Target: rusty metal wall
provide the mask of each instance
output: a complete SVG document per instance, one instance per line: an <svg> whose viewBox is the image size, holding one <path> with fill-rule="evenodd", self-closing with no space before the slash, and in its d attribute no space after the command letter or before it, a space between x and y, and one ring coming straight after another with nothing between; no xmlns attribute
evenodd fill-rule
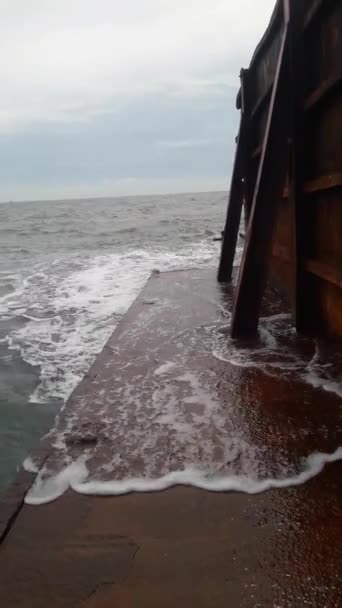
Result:
<svg viewBox="0 0 342 608"><path fill-rule="evenodd" d="M302 144L303 189L300 204L304 206L305 224L303 266L307 275L303 289L309 285L307 306L315 328L318 332L342 336L342 2L329 0L298 0L301 6L302 66L301 83L303 94L302 119L303 123ZM271 91L275 73L281 38L283 2L278 1L269 27L254 55L249 69L250 119L250 132L248 145L247 180L252 192L261 153ZM285 182L283 199L275 202L277 206L277 220L274 234L271 272L273 277L286 293L290 305L295 308L295 260L293 208Z"/></svg>

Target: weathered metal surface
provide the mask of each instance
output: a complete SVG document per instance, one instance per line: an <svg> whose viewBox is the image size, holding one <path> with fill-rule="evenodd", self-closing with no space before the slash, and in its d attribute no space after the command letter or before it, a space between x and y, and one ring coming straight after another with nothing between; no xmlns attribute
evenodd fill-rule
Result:
<svg viewBox="0 0 342 608"><path fill-rule="evenodd" d="M247 608L280 606L284 608L336 608L342 605L342 554L341 463L336 463L305 485L251 496L228 493L215 494L181 487L155 494L134 494L113 498L85 497L70 491L57 501L40 507L23 506L0 547L0 605L9 608L126 608L172 608L176 605L204 608ZM90 371L72 396L64 412L66 420L78 416L78 423L91 420L95 428L104 410L96 405L99 399L103 408L113 387L124 389L130 384L142 403L138 417L134 408L125 412L119 399L110 405L116 418L116 428L110 440L124 450L124 441L119 432L122 419L128 420L126 442L133 430L142 441L159 425L157 420L147 427L145 413L156 407L150 375L165 361L173 361L176 353L182 354L182 375L188 370L213 388L212 398L218 401L219 407L243 427L246 439L268 447L271 453L282 458L286 452L306 455L316 449L333 450L341 441L339 397L311 387L292 375L267 374L257 367L239 367L213 357L209 344L225 330L232 300L232 288L219 289L212 274L206 270L154 276L113 335ZM189 394L183 381L183 392L179 392L178 409L182 412ZM268 301L262 315L276 314L279 309L273 301ZM158 390L163 391L169 385L170 376L159 376ZM201 404L193 398L187 401L189 413ZM212 432L213 419L207 428L218 445L217 431ZM82 394L85 398L82 409L76 409ZM98 451L107 449L99 440ZM168 453L170 446L158 445ZM162 423L158 432L163 436Z"/></svg>
<svg viewBox="0 0 342 608"><path fill-rule="evenodd" d="M323 81L320 86L311 93L304 102L304 110L308 111L309 110L317 109L318 105L324 103L329 96L333 96L338 90L342 88L342 75L337 75L332 77L328 80Z"/></svg>
<svg viewBox="0 0 342 608"><path fill-rule="evenodd" d="M328 5L331 0L313 0L308 7L306 14L304 18L304 30L312 26L316 19L319 19L320 15L324 8Z"/></svg>
<svg viewBox="0 0 342 608"><path fill-rule="evenodd" d="M313 315L311 309L308 314L307 301L311 299L312 289L311 277L306 273L304 262L309 244L309 234L306 228L306 216L304 188L305 162L305 124L303 124L301 112L303 103L304 93L302 75L305 68L304 51L302 32L303 17L301 4L296 0L289 0L290 16L290 24L289 67L287 96L289 101L290 122L289 141L289 151L287 183L290 223L290 231L288 244L291 254L292 267L291 272L293 284L293 299L292 303L293 319L298 331L305 333L311 332Z"/></svg>
<svg viewBox="0 0 342 608"><path fill-rule="evenodd" d="M270 104L267 124L254 194L245 247L241 265L235 300L231 330L234 337L255 333L258 323L260 313L263 291L265 287L272 242L273 226L275 219L276 206L272 203L279 198L283 190L283 186L286 173L286 162L288 157L287 138L289 128L287 119L286 106L288 102L285 96L286 90L286 80L288 75L287 60L290 38L287 24L285 24L274 84Z"/></svg>
<svg viewBox="0 0 342 608"><path fill-rule="evenodd" d="M243 70L240 75L241 79L241 120L238 138L229 196L229 200L220 261L218 275L218 281L223 282L231 281L232 276L233 266L243 205L246 194L246 183L243 181L246 175L246 170L245 166L248 146L249 118L249 112L246 106L246 96L248 99L248 70Z"/></svg>
<svg viewBox="0 0 342 608"><path fill-rule="evenodd" d="M282 196L271 202L276 208L276 214L270 275L280 284L287 297L299 330L305 329L335 336L342 336L342 317L340 289L336 283L336 272L342 265L341 243L342 239L342 179L342 88L341 84L342 66L342 4L336 0L298 0L295 4L301 16L297 28L300 38L301 51L289 58L290 69L296 69L301 101L297 103L295 120L300 132L296 144L301 150L295 162L291 167L290 154L286 168L289 178L295 172L300 174L300 196L293 196L293 187L288 179ZM274 83L275 69L282 37L284 13L283 1L278 0L270 24L249 65L251 116L246 166L249 173L245 179L254 185L261 158L262 144L265 136L271 91ZM324 277L316 276L312 281L312 273L305 270L309 261L331 267ZM283 249L286 253L281 262L278 252ZM272 178L273 169L271 164L267 177ZM302 293L299 309L297 294ZM284 113L292 111L290 102ZM260 244L264 238L260 231ZM290 23L291 34L295 27ZM298 243L298 247L293 247L292 243ZM327 277L334 277L332 283ZM329 250L329 260L325 254ZM283 199L290 196L290 201Z"/></svg>
<svg viewBox="0 0 342 608"><path fill-rule="evenodd" d="M331 264L325 264L319 261L313 260L307 260L306 265L306 269L311 273L329 283L337 287L342 290L342 269L340 268L333 269Z"/></svg>

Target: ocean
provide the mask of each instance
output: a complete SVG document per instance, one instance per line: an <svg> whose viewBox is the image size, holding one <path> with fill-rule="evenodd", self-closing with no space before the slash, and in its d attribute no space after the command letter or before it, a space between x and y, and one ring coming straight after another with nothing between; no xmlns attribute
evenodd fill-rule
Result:
<svg viewBox="0 0 342 608"><path fill-rule="evenodd" d="M48 465L43 467L25 501L35 505L58 497L70 486L83 493L122 493L132 488L151 491L180 482L217 491L232 489L251 493L303 483L320 472L327 463L342 459L341 380L342 353L312 339L297 336L287 311L273 307L273 295L265 299L272 307L260 320L258 336L244 344L229 337L230 310L219 306L210 326L200 327L185 339L175 360L166 362L131 381L121 368L120 355L112 374L123 382L104 404L100 393L94 400L97 424L104 425L94 445L86 448L81 460L72 438L79 433L77 408L69 417L62 407L154 270L205 269L216 272L221 247L217 239L224 225L227 197L226 192L195 194L46 202L0 204L0 489L7 487L21 463L32 472L37 466L28 455L44 434L52 450ZM228 404L220 397L216 374L219 365L231 384L237 373L239 390ZM195 339L207 358L204 374L190 368L189 353ZM151 394L153 408L140 408L141 394ZM141 479L129 480L135 469L132 463L143 462ZM285 392L272 403L278 382L285 384ZM130 330L137 337L141 329L139 318ZM243 243L238 243L235 265L239 264ZM151 446L159 445L162 437L162 454ZM140 412L139 425L130 421ZM301 411L294 417L293 402ZM117 443L119 436L123 440L119 454ZM206 430L211 428L211 440L207 441ZM246 425L246 415L254 420ZM286 392L293 395L287 402ZM269 418L263 414L269 407Z"/></svg>
<svg viewBox="0 0 342 608"><path fill-rule="evenodd" d="M14 476L17 468L31 449L51 426L58 411L91 364L153 270L166 270L197 267L217 267L220 244L214 240L223 229L227 200L226 192L140 197L10 203L0 204L0 489L4 488Z"/></svg>

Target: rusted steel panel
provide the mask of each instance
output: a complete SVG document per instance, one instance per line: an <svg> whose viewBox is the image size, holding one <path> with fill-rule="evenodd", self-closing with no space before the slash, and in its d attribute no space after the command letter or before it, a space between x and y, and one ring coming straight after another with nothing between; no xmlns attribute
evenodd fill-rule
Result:
<svg viewBox="0 0 342 608"><path fill-rule="evenodd" d="M281 44L281 29L279 28L269 46L266 55L259 58L254 69L254 88L255 94L258 98L267 93L274 81Z"/></svg>
<svg viewBox="0 0 342 608"><path fill-rule="evenodd" d="M287 148L286 143L286 137L288 130L285 107L286 102L285 91L287 60L289 41L288 23L285 23L282 35L281 49L278 60L276 77L271 99L261 158L256 182L252 208L248 229L246 243L241 265L233 312L231 331L233 337L255 333L257 328L263 293L272 243L272 236L275 213L275 201L281 197L286 171Z"/></svg>
<svg viewBox="0 0 342 608"><path fill-rule="evenodd" d="M319 19L324 11L328 9L334 2L334 0L311 0L307 7L306 5L306 10L304 18L304 29L305 31L314 25Z"/></svg>
<svg viewBox="0 0 342 608"><path fill-rule="evenodd" d="M305 134L305 125L302 120L302 109L305 92L305 81L303 74L305 66L304 55L304 48L302 32L303 16L303 6L296 0L290 0L290 24L289 80L288 93L290 120L289 143L289 156L287 177L288 201L288 222L290 226L288 241L288 247L291 251L292 265L292 307L294 323L298 331L303 332L307 331L309 326L311 317L307 311L307 297L310 297L311 282L304 270L304 261L309 238L306 229L306 222L304 200L305 158L304 144Z"/></svg>
<svg viewBox="0 0 342 608"><path fill-rule="evenodd" d="M311 206L314 225L312 233L312 250L315 254L315 257L323 261L330 260L337 267L342 268L342 188L337 191L332 191L311 195ZM323 225L324 229L320 229Z"/></svg>
<svg viewBox="0 0 342 608"><path fill-rule="evenodd" d="M330 262L324 263L320 261L312 260L308 260L305 265L308 271L315 276L320 278L330 284L342 289L342 273L340 268L333 268Z"/></svg>
<svg viewBox="0 0 342 608"><path fill-rule="evenodd" d="M298 109L299 129L297 143L303 152L291 167L290 154L285 162L285 171L290 177L283 193L269 204L276 207L276 215L270 273L281 284L293 309L294 318L297 314L295 292L303 291L303 307L312 312L312 328L342 336L341 305L341 289L336 281L332 284L325 278L308 271L308 261L323 266L330 257L333 270L342 267L342 77L342 3L337 0L297 0L294 6L298 9L301 53L297 55L297 68L301 93L301 105ZM275 68L281 42L283 16L283 0L278 0L269 27L253 55L249 68L251 87L251 117L248 159L246 164L249 172L250 198L255 195L254 189L262 155L262 145L265 135ZM293 170L297 172L300 161L300 186L296 186L295 197L293 189ZM270 184L277 158L268 168L265 178ZM287 120L286 114L292 111L290 102L282 117ZM261 226L256 238L263 239ZM288 133L289 141L293 141L293 134ZM293 250L295 243L299 246L299 251Z"/></svg>
<svg viewBox="0 0 342 608"><path fill-rule="evenodd" d="M317 108L321 104L329 97L333 96L337 91L342 89L342 73L335 75L328 79L323 81L317 88L313 90L311 94L307 97L304 103L304 110L311 111Z"/></svg>
<svg viewBox="0 0 342 608"><path fill-rule="evenodd" d="M280 249L273 252L273 254L269 278L270 282L277 290L285 301L292 307L294 300L293 286L292 269L292 262L287 259L288 252L286 247L281 247Z"/></svg>
<svg viewBox="0 0 342 608"><path fill-rule="evenodd" d="M285 199L278 203L275 226L273 237L272 253L281 247L285 248L287 252L286 258L289 260L292 260L292 250L289 246L292 236L291 212L289 200Z"/></svg>
<svg viewBox="0 0 342 608"><path fill-rule="evenodd" d="M242 84L241 91L241 119L234 165L231 183L225 230L224 231L218 277L219 282L227 282L231 281L239 228L240 224L244 199L247 194L246 189L245 168L248 151L249 123L249 109L246 103L246 98L250 98L247 93L248 89L248 70L242 70L240 75Z"/></svg>
<svg viewBox="0 0 342 608"><path fill-rule="evenodd" d="M256 49L251 60L250 64L251 86L256 104L259 104L264 97L269 100L276 72L279 54L281 47L282 34L284 21L284 0L279 0L276 4L268 27L262 39Z"/></svg>
<svg viewBox="0 0 342 608"><path fill-rule="evenodd" d="M272 245L271 274L273 281L275 280L277 287L281 289L282 294L286 299L292 310L295 303L294 291L293 270L294 259L293 252L293 247L289 247L293 237L292 230L290 202L286 199L284 199L278 203L275 226Z"/></svg>
<svg viewBox="0 0 342 608"><path fill-rule="evenodd" d="M342 99L339 94L325 104L318 115L312 118L310 122L310 147L307 152L310 169L309 179L317 179L332 173L337 173L341 172L342 166L342 157L341 153L342 145Z"/></svg>
<svg viewBox="0 0 342 608"><path fill-rule="evenodd" d="M316 300L315 304L317 307L317 325L319 334L326 335L333 337L337 335L342 337L342 290L335 285L320 278L316 278Z"/></svg>
<svg viewBox="0 0 342 608"><path fill-rule="evenodd" d="M339 196L339 200L341 200L342 178L342 173L332 173L317 178L304 184L304 189L306 193L324 192L337 189L340 190Z"/></svg>
<svg viewBox="0 0 342 608"><path fill-rule="evenodd" d="M321 28L321 44L320 77L320 81L325 80L340 72L342 52L342 2L335 2L326 18L322 21Z"/></svg>

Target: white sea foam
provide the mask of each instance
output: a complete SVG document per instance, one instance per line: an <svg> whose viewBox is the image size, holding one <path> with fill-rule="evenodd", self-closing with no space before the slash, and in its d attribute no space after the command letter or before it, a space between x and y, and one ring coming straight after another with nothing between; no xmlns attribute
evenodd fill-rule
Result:
<svg viewBox="0 0 342 608"><path fill-rule="evenodd" d="M175 485L188 485L214 492L237 491L251 494L302 484L321 472L326 464L342 459L342 446L332 454L316 452L301 461L298 447L313 429L306 416L301 416L295 425L284 423L282 434L285 440L278 443L277 435L269 432L270 419L262 418L258 421L257 443L253 442L250 417L242 391L232 391L227 400L223 399L217 383L218 376L207 370L200 372L189 367L187 344L192 346L191 334L178 352L176 339L172 358L155 370L151 367L146 370L143 353L141 362L135 360L133 369L126 375L127 362L120 362L120 353L113 354L112 366L120 380L110 385L107 392L95 394L92 406L97 411L96 422L87 417L87 404L82 396L73 402L72 414L61 418L51 435L52 454L51 463L42 470L27 497L29 504L41 504L57 498L69 488L84 494L117 495L132 492L149 492L160 491ZM315 437L314 446L331 445L327 428L314 429ZM93 446L78 444L77 437L85 438L89 433L97 439ZM139 333L140 319L136 319L129 328L133 341ZM298 449L288 449L287 437L290 432L292 445L297 440ZM205 339L212 340L211 330Z"/></svg>
<svg viewBox="0 0 342 608"><path fill-rule="evenodd" d="M55 476L47 476L47 469L44 467L39 475L36 479L32 487L27 494L25 498L25 503L32 505L41 505L55 500L65 493L73 484L81 483L87 478L88 472L83 458L70 464Z"/></svg>
<svg viewBox="0 0 342 608"><path fill-rule="evenodd" d="M34 462L31 457L28 456L24 461L22 465L25 471L29 472L30 473L37 473L39 472L39 468Z"/></svg>
<svg viewBox="0 0 342 608"><path fill-rule="evenodd" d="M333 393L342 398L342 382L338 381L330 380L322 376L319 370L315 372L312 370L304 374L303 375L303 379L309 384L315 388L320 388L329 393Z"/></svg>
<svg viewBox="0 0 342 608"><path fill-rule="evenodd" d="M325 363L321 362L319 345L316 344L315 352L311 360L307 366L303 375L303 379L309 384L315 388L320 388L326 392L333 393L342 398L342 381L329 376L331 366L329 362Z"/></svg>
<svg viewBox="0 0 342 608"><path fill-rule="evenodd" d="M319 388L342 397L342 381L340 377L335 377L330 370L331 364L320 359L318 344L312 343L309 349L311 339L298 338L291 322L290 315L284 314L277 314L260 319L259 336L255 341L246 343L240 342L230 339L229 332L223 335L218 332L213 343L212 355L220 361L228 363L234 367L258 369L269 375L295 375L297 380L300 379L315 388ZM301 353L301 347L305 341L306 349ZM310 356L311 349L314 348L314 354Z"/></svg>
<svg viewBox="0 0 342 608"><path fill-rule="evenodd" d="M73 260L56 260L47 267L40 264L33 270L32 274L23 278L18 275L14 291L0 299L0 313L3 320L21 316L24 322L20 327L13 330L6 338L10 349L18 350L25 361L40 368L40 383L31 397L31 402L43 402L50 399L66 399L86 372L109 337L120 318L127 310L153 270L157 268L161 271L208 266L216 263L219 247L209 239L174 252L155 250L136 250Z"/></svg>
<svg viewBox="0 0 342 608"><path fill-rule="evenodd" d="M175 368L176 364L173 362L167 362L157 368L154 373L156 376L160 376L166 374L171 370Z"/></svg>
<svg viewBox="0 0 342 608"><path fill-rule="evenodd" d="M301 484L320 473L326 464L342 459L342 447L330 454L316 452L300 463L270 444L269 469L265 464L263 449L252 444L246 428L235 428L236 410L223 409L221 400L215 398L215 386L207 385L177 357L165 361L161 356L157 368L146 377L139 375L124 383L124 366L115 368L115 375L121 382L105 400L100 392L93 400L101 427L98 432L99 444L103 435L105 450L88 449L83 457L69 458L70 438L77 428L77 408L64 427L56 428L52 433L51 442L55 460L55 468L43 467L26 498L28 504L41 504L58 498L69 488L84 494L118 495L134 491L159 491L178 484L189 485L215 492L234 491L253 493ZM49 267L37 266L23 281L19 276L13 281L14 291L0 299L0 311L5 319L21 316L20 324L8 337L9 347L20 351L25 360L40 367L40 384L32 397L32 401L44 401L51 398L66 399L92 362L153 269L168 270L216 265L219 247L210 241L204 241L175 252L137 250L83 258L55 260ZM294 374L313 386L342 396L342 386L321 363L318 357L302 356L291 342L293 335L287 315L275 315L261 320L260 340L257 344L244 347L229 339L227 333L221 333L231 314L222 308L218 313L220 320L211 327L201 329L215 357L241 368L256 367L268 373ZM130 478L136 472L129 465L141 459L143 474ZM336 443L320 444L323 430L313 449L331 449ZM144 391L151 396L151 407L145 415ZM33 462L27 459L25 469L38 472ZM146 318L153 313L153 305L146 307ZM298 437L308 432L306 427L299 430ZM115 436L115 445L109 443Z"/></svg>
<svg viewBox="0 0 342 608"><path fill-rule="evenodd" d="M59 497L69 488L83 495L110 496L117 496L135 492L159 492L178 485L189 486L212 492L240 492L252 495L262 493L269 490L287 488L302 485L322 472L326 465L342 460L342 446L333 453L313 453L303 461L302 470L297 474L282 478L253 479L249 477L233 475L227 476L209 476L203 471L190 467L185 470L171 472L157 479L137 478L107 481L87 481L88 471L83 459L68 466L56 476L44 481L44 470L24 499L27 504L36 505L45 504L55 500Z"/></svg>

